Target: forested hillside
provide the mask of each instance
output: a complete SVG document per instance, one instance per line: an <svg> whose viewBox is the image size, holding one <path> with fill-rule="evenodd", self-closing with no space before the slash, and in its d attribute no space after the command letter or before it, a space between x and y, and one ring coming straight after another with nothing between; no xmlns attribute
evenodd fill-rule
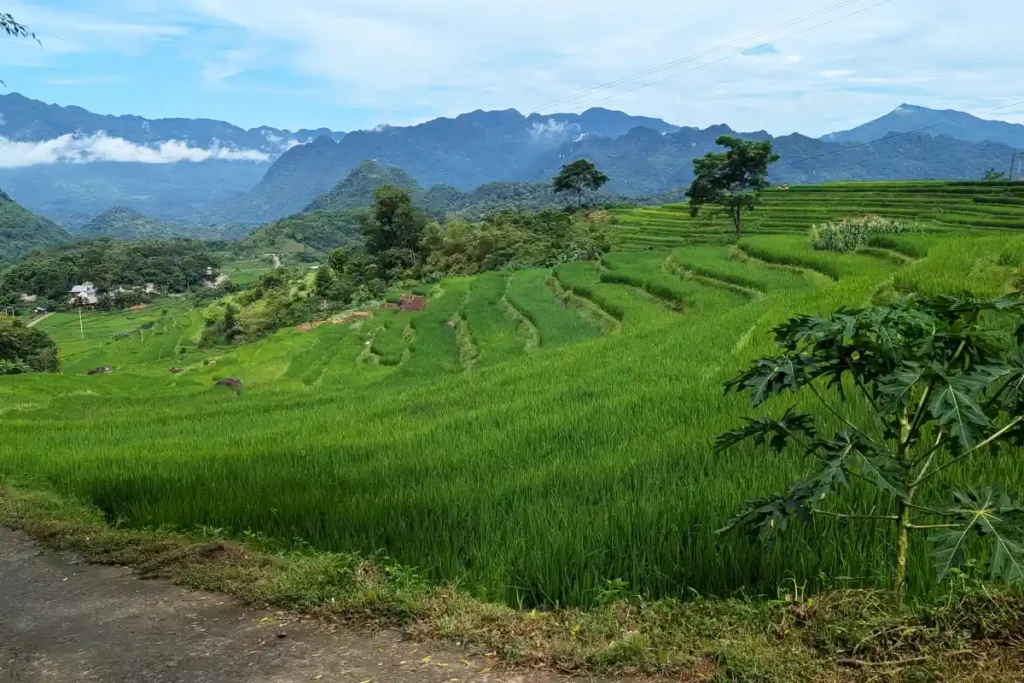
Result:
<svg viewBox="0 0 1024 683"><path fill-rule="evenodd" d="M53 222L26 209L13 200L4 191L0 189L0 265L15 261L29 251L68 239L69 235Z"/></svg>
<svg viewBox="0 0 1024 683"><path fill-rule="evenodd" d="M182 227L152 218L132 209L120 206L116 206L107 210L73 232L76 237L86 238L109 237L124 240L130 240L148 238L165 238L181 234Z"/></svg>
<svg viewBox="0 0 1024 683"><path fill-rule="evenodd" d="M201 285L208 277L208 268L216 269L220 265L210 243L190 239L145 240L130 242L102 238L60 245L34 251L0 275L0 302L16 303L21 294L36 295L44 304L65 305L68 292L74 286L88 281L94 284L100 294L121 287L142 287L152 283L162 292L181 292Z"/></svg>

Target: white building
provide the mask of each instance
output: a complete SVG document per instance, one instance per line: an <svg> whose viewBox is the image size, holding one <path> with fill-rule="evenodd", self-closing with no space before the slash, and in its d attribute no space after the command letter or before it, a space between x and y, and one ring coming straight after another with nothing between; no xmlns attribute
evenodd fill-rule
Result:
<svg viewBox="0 0 1024 683"><path fill-rule="evenodd" d="M82 284L74 286L70 291L71 297L71 303L76 303L80 305L94 305L98 303L98 293L94 284L90 282L86 282Z"/></svg>

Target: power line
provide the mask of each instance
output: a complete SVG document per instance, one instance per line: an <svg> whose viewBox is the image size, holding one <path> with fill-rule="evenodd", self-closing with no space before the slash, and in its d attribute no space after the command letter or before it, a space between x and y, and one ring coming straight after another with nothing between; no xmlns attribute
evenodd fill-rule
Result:
<svg viewBox="0 0 1024 683"><path fill-rule="evenodd" d="M750 50L744 50L698 66L691 69L648 82L627 90L622 91L591 102L584 106L588 108L605 101L660 83L715 65L742 55ZM802 35L845 19L891 3L895 0L881 0L883 1L830 20L775 39L771 42L777 42ZM763 47L768 43L756 47Z"/></svg>
<svg viewBox="0 0 1024 683"><path fill-rule="evenodd" d="M966 113L961 116L957 116L937 123L901 133L894 133L871 141L850 145L846 145L838 149L806 157L801 159L773 165L772 170L844 152L912 134L918 133L948 124L957 120L976 117L972 114ZM1011 104L985 111L979 114L989 114L1024 104L1024 100L1020 100Z"/></svg>
<svg viewBox="0 0 1024 683"><path fill-rule="evenodd" d="M859 3L864 0L844 0L836 4L799 17L778 25L716 46L673 61L669 62L608 82L601 84L569 96L547 102L530 110L539 112L543 109L579 99L588 95L650 75L660 72L738 44L745 43L770 33L853 4ZM758 49L766 44L761 44L747 50Z"/></svg>

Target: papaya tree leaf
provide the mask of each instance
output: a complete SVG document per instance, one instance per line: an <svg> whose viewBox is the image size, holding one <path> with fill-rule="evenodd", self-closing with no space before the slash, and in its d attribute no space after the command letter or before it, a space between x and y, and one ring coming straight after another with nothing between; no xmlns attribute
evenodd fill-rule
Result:
<svg viewBox="0 0 1024 683"><path fill-rule="evenodd" d="M914 389L923 383L928 373L925 366L917 362L909 361L904 363L893 373L880 380L878 390L881 398L879 403L888 410L897 411L905 409L911 403Z"/></svg>
<svg viewBox="0 0 1024 683"><path fill-rule="evenodd" d="M770 398L786 391L798 391L808 380L809 361L801 357L794 358L781 357L777 358L762 358L754 361L748 370L725 385L725 393L734 392L749 391L753 407L759 405Z"/></svg>
<svg viewBox="0 0 1024 683"><path fill-rule="evenodd" d="M776 452L782 451L790 440L796 438L800 435L813 439L816 434L814 420L810 415L795 412L790 407L777 421L767 417L759 419L746 418L744 426L721 435L715 441L715 452L721 452L749 439L753 439L754 443L759 446L768 445Z"/></svg>
<svg viewBox="0 0 1024 683"><path fill-rule="evenodd" d="M970 380L962 376L944 376L939 378L930 405L931 414L948 433L953 444L964 451L976 445L983 430L991 426L991 421L975 400L972 394L976 394L976 388Z"/></svg>
<svg viewBox="0 0 1024 683"><path fill-rule="evenodd" d="M1024 583L1024 508L993 487L989 487L981 491L955 492L957 506L940 512L947 517L952 517L956 526L936 535L934 539L936 546L934 555L940 580L946 578L952 569L963 566L970 537L977 536L986 539L989 546L989 576L993 579L1002 580L1012 584Z"/></svg>

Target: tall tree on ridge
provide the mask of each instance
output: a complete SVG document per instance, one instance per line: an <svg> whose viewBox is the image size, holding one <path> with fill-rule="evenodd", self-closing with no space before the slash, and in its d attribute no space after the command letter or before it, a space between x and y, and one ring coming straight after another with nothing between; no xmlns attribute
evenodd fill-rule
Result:
<svg viewBox="0 0 1024 683"><path fill-rule="evenodd" d="M577 208L581 208L583 203L583 195L586 190L596 191L609 180L608 176L598 170L594 163L584 158L563 166L561 170L552 180L554 193L569 192L575 193L577 201Z"/></svg>
<svg viewBox="0 0 1024 683"><path fill-rule="evenodd" d="M737 241L742 237L742 211L755 209L759 192L769 186L767 179L768 166L781 158L772 152L772 141L751 141L723 134L716 139L716 144L729 148L725 153L709 153L693 160L695 178L686 194L690 201L691 216L697 216L702 205L716 204L728 210L734 224Z"/></svg>

